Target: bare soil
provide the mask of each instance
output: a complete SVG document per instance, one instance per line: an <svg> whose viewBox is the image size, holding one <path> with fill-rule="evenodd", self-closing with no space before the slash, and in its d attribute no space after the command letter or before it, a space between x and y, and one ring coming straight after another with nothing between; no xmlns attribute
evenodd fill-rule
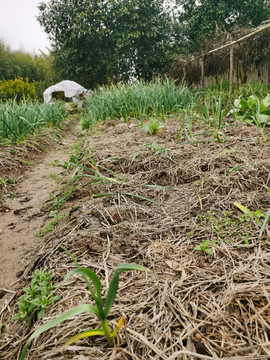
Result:
<svg viewBox="0 0 270 360"><path fill-rule="evenodd" d="M270 358L269 298L270 286L270 232L267 224L261 241L257 239L261 226L259 218L245 219L233 202L240 203L253 211L259 210L265 215L270 207L270 197L266 188L270 186L270 164L269 129L264 130L268 143L261 142L259 130L240 123L224 128L224 137L218 141L209 135L197 136L197 143L189 144L183 134L179 134L179 121L170 118L160 133L150 136L143 133L136 122L107 121L83 138L80 146L83 157L80 164L90 170L84 170L88 177L78 180L76 188L60 210L68 214L53 230L41 239L34 235L48 219L48 210L42 208L42 204L51 202L49 193L61 194L62 188L50 179L50 171L64 176L61 187L68 176L63 169L49 166L56 159L67 160L72 152L65 153L75 139L68 135L64 144L41 155L41 161L18 178L15 191L22 195L2 202L3 223L1 215L2 241L6 241L6 256L1 255L1 271L8 273L8 282L3 275L1 322L0 354L3 359L17 359L22 348L32 331L52 318L77 305L92 302L83 279L74 277L63 283L64 276L76 266L59 245L63 245L70 250L80 264L95 271L102 280L104 299L113 270L120 263L136 263L149 267L152 272L148 274L135 272L121 274L118 294L107 321L112 328L123 315L127 321L125 329L121 329L115 348L110 348L102 337L82 340L63 348L64 342L77 333L100 326L93 314L83 314L44 333L33 343L28 352L28 359L156 359L194 359L253 360ZM56 292L62 299L48 308L43 318L29 328L22 321L10 321L11 316L17 312L16 303L20 289L30 284L27 278L35 269L52 268L58 285ZM99 170L101 182L89 184L92 169ZM208 241L211 253L195 249ZM18 270L24 270L19 281L12 284ZM159 152L153 148L153 143L164 150ZM74 174L74 167L69 174Z"/></svg>
<svg viewBox="0 0 270 360"><path fill-rule="evenodd" d="M1 217L0 224L0 296L2 298L6 291L21 277L28 265L31 258L34 263L37 249L41 248L44 242L44 238L36 236L48 221L48 212L44 210L44 206L51 196L58 191L57 179L61 179L66 172L60 164L69 160L70 147L75 143L78 135L71 131L59 137L57 142L48 136L49 141L43 142L42 151L36 146L32 147L24 146L16 149L16 155L11 155L12 151L15 147L1 149L0 154L2 160L1 173L1 179L8 179L7 183L2 185L0 193L1 198L0 207L0 213ZM42 141L42 137L38 140Z"/></svg>

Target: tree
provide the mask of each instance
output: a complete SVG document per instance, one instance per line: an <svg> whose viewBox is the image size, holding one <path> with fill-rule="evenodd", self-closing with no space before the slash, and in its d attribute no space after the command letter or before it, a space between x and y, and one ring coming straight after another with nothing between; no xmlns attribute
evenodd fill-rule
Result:
<svg viewBox="0 0 270 360"><path fill-rule="evenodd" d="M55 67L63 78L70 78L89 88L108 82L108 79L115 79L120 78L126 81L131 75L147 80L151 78L154 73L164 71L174 50L171 39L172 23L171 18L164 8L162 0L52 0L47 4L43 3L39 4L39 14L38 19L41 25L49 36L54 50L55 60Z"/></svg>
<svg viewBox="0 0 270 360"><path fill-rule="evenodd" d="M23 51L12 51L8 45L4 41L0 39L0 80L8 80L16 78L14 77L19 77L25 80L27 79L31 82L36 82L38 81L47 82L49 86L50 84L56 80L59 79L53 71L52 68L52 64L53 56L50 54L41 53L41 55L31 55Z"/></svg>
<svg viewBox="0 0 270 360"><path fill-rule="evenodd" d="M268 0L192 0L176 0L178 7L180 4L179 17L179 23L183 26L182 31L186 41L186 52L194 52L199 50L200 44L202 41L213 36L217 29L231 33L236 28L245 28L256 27L264 20L268 19L270 15L270 9Z"/></svg>
<svg viewBox="0 0 270 360"><path fill-rule="evenodd" d="M11 77L12 75L12 60L10 56L10 52L9 48L3 39L0 39L0 65L1 63L0 70L0 80L3 80Z"/></svg>

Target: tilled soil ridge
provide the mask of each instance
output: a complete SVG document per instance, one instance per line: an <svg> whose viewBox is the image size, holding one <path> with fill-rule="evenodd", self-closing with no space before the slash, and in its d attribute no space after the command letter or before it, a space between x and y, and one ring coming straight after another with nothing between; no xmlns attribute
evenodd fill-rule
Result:
<svg viewBox="0 0 270 360"><path fill-rule="evenodd" d="M81 266L91 268L100 278L104 303L113 272L119 263L135 263L148 267L152 273L131 272L121 273L118 292L107 320L112 330L122 316L126 317L126 327L121 329L114 348L109 347L104 337L84 339L65 347L64 345L69 338L81 332L101 327L97 317L89 313L81 314L41 334L28 350L28 358L34 360L62 359L131 360L186 360L191 359L256 360L269 358L270 350L269 312L270 268L269 224L265 229L262 239L258 239L261 223L260 214L266 214L270 206L269 195L265 187L270 188L270 164L269 129L265 129L266 143L262 142L257 128L238 123L223 129L227 141L219 141L199 129L200 137L196 137L194 143L188 143L184 133L179 133L179 120L169 119L160 133L150 136L143 133L137 123L106 122L85 139L79 151L84 155L81 163L87 176L76 186L86 192L84 199L73 196L73 207L67 218L46 236L46 245L35 268L52 268L58 285L55 291L60 300L47 308L44 316L29 329L23 321L10 321L12 315L18 311L14 300L2 314L0 322L4 324L0 340L0 352L3 359L17 358L31 333L50 320L81 304L95 304L82 276L73 276L64 282L66 274L77 266L59 244L69 250ZM252 218L243 217L235 202L244 205L257 215Z"/></svg>

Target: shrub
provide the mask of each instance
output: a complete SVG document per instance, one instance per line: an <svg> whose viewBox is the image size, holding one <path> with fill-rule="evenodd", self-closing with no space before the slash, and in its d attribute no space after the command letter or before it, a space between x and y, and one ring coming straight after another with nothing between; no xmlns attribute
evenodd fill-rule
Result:
<svg viewBox="0 0 270 360"><path fill-rule="evenodd" d="M37 96L34 84L29 83L28 79L24 80L22 78L18 77L18 78L7 80L0 81L0 99L7 100L11 100L16 99L17 103L18 102L25 98L31 98L36 100Z"/></svg>

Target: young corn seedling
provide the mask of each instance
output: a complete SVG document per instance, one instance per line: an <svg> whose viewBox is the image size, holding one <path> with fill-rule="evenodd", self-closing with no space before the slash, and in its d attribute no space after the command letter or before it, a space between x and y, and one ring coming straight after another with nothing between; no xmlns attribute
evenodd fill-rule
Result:
<svg viewBox="0 0 270 360"><path fill-rule="evenodd" d="M66 320L76 315L89 312L97 316L101 324L101 328L87 330L72 337L66 342L65 346L69 345L78 340L93 336L105 336L110 346L113 346L114 340L124 321L123 317L119 320L113 331L111 331L107 322L107 318L110 310L116 297L119 281L119 275L123 272L136 270L137 271L144 271L146 272L151 271L146 267L134 264L119 264L113 274L109 287L104 306L101 294L102 292L102 286L99 278L94 271L88 268L82 268L67 249L62 248L70 255L77 266L77 268L71 271L66 275L65 280L66 280L71 276L77 274L81 274L85 280L90 293L95 303L95 306L88 304L82 304L70 310L37 329L29 338L24 348L20 357L20 360L24 360L26 355L27 350L32 340L41 334Z"/></svg>

